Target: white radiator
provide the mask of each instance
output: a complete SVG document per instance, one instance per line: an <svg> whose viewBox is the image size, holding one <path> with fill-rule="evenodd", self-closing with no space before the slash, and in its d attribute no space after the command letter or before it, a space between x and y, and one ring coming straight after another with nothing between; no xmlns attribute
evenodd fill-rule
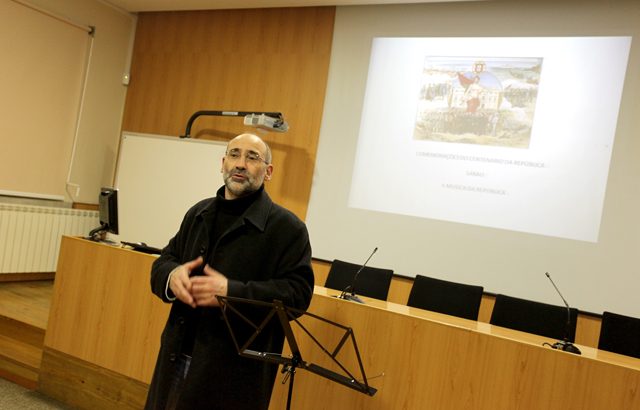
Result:
<svg viewBox="0 0 640 410"><path fill-rule="evenodd" d="M99 225L98 211L80 210L65 208L0 203L0 273L22 273L55 272L62 235L77 236L87 236L90 231Z"/></svg>

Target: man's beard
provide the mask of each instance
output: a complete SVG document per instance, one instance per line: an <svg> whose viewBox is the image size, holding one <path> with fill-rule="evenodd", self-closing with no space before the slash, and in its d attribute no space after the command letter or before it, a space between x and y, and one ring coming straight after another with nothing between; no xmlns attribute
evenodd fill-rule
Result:
<svg viewBox="0 0 640 410"><path fill-rule="evenodd" d="M223 173L223 178L226 188L236 197L240 197L248 195L258 190L261 184L256 184L256 178L251 175L245 171L240 171L234 170L226 171L226 169ZM241 182L235 181L233 179L233 174L239 174L243 175L245 179Z"/></svg>

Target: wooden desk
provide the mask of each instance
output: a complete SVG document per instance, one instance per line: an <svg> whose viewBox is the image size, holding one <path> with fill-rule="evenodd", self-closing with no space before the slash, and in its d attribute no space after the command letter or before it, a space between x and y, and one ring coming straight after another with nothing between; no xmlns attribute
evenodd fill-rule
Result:
<svg viewBox="0 0 640 410"><path fill-rule="evenodd" d="M150 268L156 257L134 251L72 237L63 237L61 245L44 345L38 390L74 407L90 409L142 408L159 349L160 338L170 307L151 294L150 286Z"/></svg>
<svg viewBox="0 0 640 410"><path fill-rule="evenodd" d="M363 298L366 305L336 299L337 291L317 287L309 312L353 328L371 386L379 390L374 397L369 397L305 371L299 371L295 381L292 408L301 409L334 409L341 408L382 409L616 409L640 409L640 360L582 346L580 356L544 347L543 343L556 341L539 336L396 304ZM303 359L330 367L330 361L322 360L322 356L307 339L302 338L301 353L313 352ZM277 383L271 409L285 408L287 387ZM314 334L322 334L320 327L305 319L305 326Z"/></svg>
<svg viewBox="0 0 640 410"><path fill-rule="evenodd" d="M293 409L497 409L640 409L640 360L579 346L584 354L579 356L543 347L542 342L556 342L546 338L391 303L363 298L367 305L335 299L337 292L317 286L309 312L353 328L370 384L379 391L372 398L300 369L295 379L292 405ZM169 308L152 295L149 288L149 269L155 257L66 236L62 242L45 344L39 389L48 395L77 407L90 409L142 408L155 362L161 333ZM319 351L297 331L304 360L331 368ZM277 379L270 409L284 409L287 396L287 386ZM330 341L335 335L320 324L305 317L302 321L312 333Z"/></svg>

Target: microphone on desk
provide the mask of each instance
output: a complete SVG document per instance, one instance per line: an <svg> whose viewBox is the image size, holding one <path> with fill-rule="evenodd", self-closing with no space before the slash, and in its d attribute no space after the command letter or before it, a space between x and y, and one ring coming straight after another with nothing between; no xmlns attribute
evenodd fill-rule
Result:
<svg viewBox="0 0 640 410"><path fill-rule="evenodd" d="M545 271L545 274L563 301L567 309L567 320L565 332L565 337L563 341L559 341L550 346L553 348L581 355L581 351L573 343L569 341L569 334L571 326L570 309L569 305L552 279L549 273Z"/></svg>
<svg viewBox="0 0 640 410"><path fill-rule="evenodd" d="M373 251L363 264L358 270L355 274L350 285L345 288L337 298L354 301L360 303L364 303L355 293L355 285L358 277L360 273L364 268L373 255L377 252L378 248L376 246Z"/></svg>

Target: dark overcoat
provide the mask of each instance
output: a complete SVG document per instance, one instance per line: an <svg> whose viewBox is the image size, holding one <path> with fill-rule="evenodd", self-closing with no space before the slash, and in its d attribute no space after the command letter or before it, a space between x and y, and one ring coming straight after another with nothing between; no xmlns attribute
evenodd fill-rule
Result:
<svg viewBox="0 0 640 410"><path fill-rule="evenodd" d="M276 299L293 308L304 310L308 307L313 291L314 278L311 266L311 249L306 226L294 214L273 202L262 188L256 199L247 209L215 243L210 243L209 233L214 222L218 197L210 198L199 202L187 212L178 232L170 241L152 267L151 278L152 292L166 302L171 302L167 296L167 280L171 271L179 265L202 256L210 265L228 278L228 296L271 302ZM161 340L161 346L147 400L146 409L164 409L171 382L175 375L186 334L194 334L191 365L182 388L177 409L267 409L278 366L239 355L219 308L192 308L176 300L173 304ZM265 329L255 350L281 353L284 337L278 325L274 323Z"/></svg>

